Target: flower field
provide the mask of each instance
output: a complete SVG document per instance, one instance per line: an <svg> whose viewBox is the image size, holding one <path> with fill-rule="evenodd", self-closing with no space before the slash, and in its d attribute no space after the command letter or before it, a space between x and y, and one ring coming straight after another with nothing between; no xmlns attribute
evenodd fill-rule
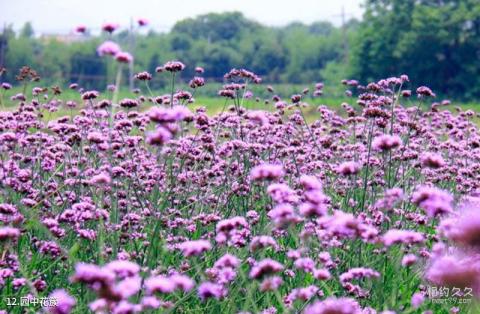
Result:
<svg viewBox="0 0 480 314"><path fill-rule="evenodd" d="M474 110L446 110L449 101L439 101L427 86L411 86L406 74L363 85L354 80L343 81L350 101L334 109L319 105L307 119L304 113L312 107L304 100L308 95L322 97L323 84L294 95L277 95L273 86L263 87L270 96L256 101L251 85L261 86L261 78L248 70L234 69L225 75L225 84L218 92L219 113L207 114L205 108L193 107L195 91L205 85L200 67L187 86L177 86L176 80L186 65L173 60L158 68L156 73L140 72L135 75L139 89L128 98L119 98L114 85L104 94L72 83L69 87L82 101L64 98L61 88L46 89L38 87L36 71L24 67L18 78L24 93L12 94L11 85L2 82L2 105L11 101L16 109L0 113L0 250L0 313L294 313L317 314L398 313L479 313L476 298L480 296L480 137ZM153 75L167 76L172 84L170 93L156 96L147 85ZM50 120L44 116L60 109L70 114ZM116 60L129 63L132 56L116 52ZM117 48L106 42L101 48L104 55Z"/></svg>

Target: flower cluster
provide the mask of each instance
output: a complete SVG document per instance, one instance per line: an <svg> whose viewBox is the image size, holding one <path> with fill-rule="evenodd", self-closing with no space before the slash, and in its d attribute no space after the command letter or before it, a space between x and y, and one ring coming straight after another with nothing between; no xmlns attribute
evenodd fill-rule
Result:
<svg viewBox="0 0 480 314"><path fill-rule="evenodd" d="M424 312L444 313L458 311L447 304L427 302L429 285L464 289L462 297L480 298L480 221L478 213L480 206L480 133L470 110L451 112L441 105L421 106L416 102L428 102L434 93L426 87L417 89L418 99L412 99L406 75L364 84L355 80L343 81L350 100L336 108L321 105L311 111L309 101L325 92L321 83L292 95L281 95L280 90L268 85L264 91L250 83L261 83L259 75L244 69L229 70L218 93L225 98L225 108L217 113L195 104L195 90L205 84L202 68L196 68L194 76L164 95L150 89L149 83L158 75L168 75L174 83L186 65L172 60L157 68L155 73L140 71L135 76L139 88L132 94L117 99L120 85L111 86L105 93L88 89L80 83L71 83L69 93L62 94L60 87L46 88L37 82L21 91L4 81L1 86L11 110L0 114L0 183L2 187L0 210L0 293L2 297L55 298L55 306L32 305L32 312L70 313L226 312L340 314ZM101 43L97 53L125 62L132 61L114 42ZM20 79L38 77L32 69L24 68ZM459 311L469 312L468 304L457 304ZM107 24L104 31L112 33L118 28ZM147 20L138 20L138 26L146 26Z"/></svg>

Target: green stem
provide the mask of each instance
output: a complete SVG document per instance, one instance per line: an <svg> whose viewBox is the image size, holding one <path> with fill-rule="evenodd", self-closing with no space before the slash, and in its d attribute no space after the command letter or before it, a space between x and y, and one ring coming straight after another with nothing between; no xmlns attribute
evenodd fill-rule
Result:
<svg viewBox="0 0 480 314"><path fill-rule="evenodd" d="M364 179L363 190L361 206L362 212L365 210L365 203L367 192L368 185L369 165L370 157L371 153L372 141L373 136L374 120L372 120L370 129L368 137L368 150L367 157L365 174Z"/></svg>
<svg viewBox="0 0 480 314"><path fill-rule="evenodd" d="M115 90L113 95L112 104L112 105L117 103L118 99L118 96L120 88L122 73L122 64L119 64L117 71L115 85Z"/></svg>
<svg viewBox="0 0 480 314"><path fill-rule="evenodd" d="M171 109L173 106L174 92L175 76L175 72L172 72L171 89L170 105Z"/></svg>

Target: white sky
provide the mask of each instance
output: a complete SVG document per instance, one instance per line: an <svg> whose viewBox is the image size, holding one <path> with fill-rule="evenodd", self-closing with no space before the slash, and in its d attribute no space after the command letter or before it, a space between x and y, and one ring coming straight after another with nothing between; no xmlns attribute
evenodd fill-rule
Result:
<svg viewBox="0 0 480 314"><path fill-rule="evenodd" d="M37 35L44 33L69 33L77 24L84 24L92 29L99 28L103 22L115 22L125 27L129 25L131 18L147 18L150 22L150 27L159 31L165 31L172 27L177 21L187 17L191 17L210 12L241 11L246 16L267 25L282 26L294 21L301 21L305 23L322 20L327 20L337 25L341 23L340 14L344 6L347 19L353 17L360 18L363 11L361 7L363 0L206 0L74 0L0 0L0 29L6 24L13 23L15 29L19 29L27 21L31 21Z"/></svg>

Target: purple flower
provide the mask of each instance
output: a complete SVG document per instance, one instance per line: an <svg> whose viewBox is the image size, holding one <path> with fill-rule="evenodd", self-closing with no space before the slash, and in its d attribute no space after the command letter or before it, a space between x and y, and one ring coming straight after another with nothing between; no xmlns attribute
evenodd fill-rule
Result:
<svg viewBox="0 0 480 314"><path fill-rule="evenodd" d="M306 272L313 272L315 268L315 262L310 258L298 258L294 263L295 268L300 269Z"/></svg>
<svg viewBox="0 0 480 314"><path fill-rule="evenodd" d="M404 256L403 257L401 262L402 266L407 267L412 265L416 263L417 259L416 255L412 254L408 254Z"/></svg>
<svg viewBox="0 0 480 314"><path fill-rule="evenodd" d="M178 274L174 274L168 277L164 276L157 276L148 278L145 282L147 293L152 294L158 292L165 294L173 293L176 290L181 290L187 292L191 290L195 285L194 281L187 276Z"/></svg>
<svg viewBox="0 0 480 314"><path fill-rule="evenodd" d="M375 206L382 209L386 209L391 210L397 202L401 201L404 197L402 189L398 188L393 188L385 191L384 196L384 197L378 200L375 204Z"/></svg>
<svg viewBox="0 0 480 314"><path fill-rule="evenodd" d="M274 183L269 185L267 189L267 193L271 196L274 201L278 203L292 203L297 202L298 198L295 193L288 185L281 183Z"/></svg>
<svg viewBox="0 0 480 314"><path fill-rule="evenodd" d="M412 307L416 309L420 307L425 300L425 297L423 293L420 293L418 292L412 295L411 301Z"/></svg>
<svg viewBox="0 0 480 314"><path fill-rule="evenodd" d="M177 274L173 274L175 275L170 276L170 280L175 284L176 289L179 289L185 292L189 291L194 287L195 283L190 277L183 275Z"/></svg>
<svg viewBox="0 0 480 314"><path fill-rule="evenodd" d="M260 285L260 291L264 292L267 291L275 291L281 286L283 282L282 278L281 278L277 276L273 276L265 279L264 279Z"/></svg>
<svg viewBox="0 0 480 314"><path fill-rule="evenodd" d="M174 281L167 277L163 276L158 276L154 277L151 277L145 280L145 286L147 293L152 294L158 292L165 294L168 294L174 292L176 288L176 285Z"/></svg>
<svg viewBox="0 0 480 314"><path fill-rule="evenodd" d="M91 264L80 263L75 266L75 273L71 280L74 282L80 282L88 284L100 284L105 286L110 285L114 282L115 278L115 274L111 271L107 269L104 269L96 265Z"/></svg>
<svg viewBox="0 0 480 314"><path fill-rule="evenodd" d="M419 186L413 194L412 197L412 202L420 207L425 210L428 216L432 217L443 214L448 213L452 211L452 204L453 198L451 194L447 192L434 187L423 186Z"/></svg>
<svg viewBox="0 0 480 314"><path fill-rule="evenodd" d="M480 207L478 203L472 202L466 202L460 212L455 215L445 219L441 223L439 229L445 236L454 242L462 246L480 248L480 217L479 213Z"/></svg>
<svg viewBox="0 0 480 314"><path fill-rule="evenodd" d="M248 114L248 119L256 124L264 126L269 125L269 120L267 114L263 111L258 110L256 111L250 111Z"/></svg>
<svg viewBox="0 0 480 314"><path fill-rule="evenodd" d="M10 90L12 87L12 85L8 83L4 82L1 84L1 88L5 90Z"/></svg>
<svg viewBox="0 0 480 314"><path fill-rule="evenodd" d="M300 182L304 188L304 189L309 190L321 190L322 188L322 186L319 180L315 177L314 176L302 175L300 178Z"/></svg>
<svg viewBox="0 0 480 314"><path fill-rule="evenodd" d="M173 135L170 131L163 127L159 126L160 127L157 127L155 131L147 133L146 139L146 143L152 145L163 145L165 144L172 139Z"/></svg>
<svg viewBox="0 0 480 314"><path fill-rule="evenodd" d="M1 203L0 206L0 213L3 214L12 215L17 213L18 211L16 207L14 205L5 203ZM5 135L7 133L5 133L1 135ZM15 137L14 133L12 136Z"/></svg>
<svg viewBox="0 0 480 314"><path fill-rule="evenodd" d="M54 306L48 307L46 309L48 313L57 314L69 314L72 310L76 303L76 299L71 296L64 290L63 289L59 289L52 292L49 296L50 298L54 299L56 304Z"/></svg>
<svg viewBox="0 0 480 314"><path fill-rule="evenodd" d="M178 249L180 249L185 257L188 257L196 255L200 255L211 249L212 247L210 242L206 240L196 240L192 241L188 241L181 243L178 245Z"/></svg>
<svg viewBox="0 0 480 314"><path fill-rule="evenodd" d="M121 63L130 63L133 61L133 57L130 53L126 52L125 52L119 51L121 52L117 52L114 56L116 61L117 61Z"/></svg>
<svg viewBox="0 0 480 314"><path fill-rule="evenodd" d="M140 27L146 26L150 23L149 22L146 18L141 18L137 19L137 22Z"/></svg>
<svg viewBox="0 0 480 314"><path fill-rule="evenodd" d="M163 68L165 71L172 72L172 73L182 71L185 67L185 66L182 62L178 61L168 61L168 62L164 64Z"/></svg>
<svg viewBox="0 0 480 314"><path fill-rule="evenodd" d="M16 278L12 280L12 285L14 288L15 289L19 289L21 287L25 286L27 283L27 279L23 278Z"/></svg>
<svg viewBox="0 0 480 314"><path fill-rule="evenodd" d="M270 211L268 213L268 217L274 222L277 227L282 228L287 226L291 224L294 224L300 221L300 217L297 216L292 205L283 203L285 204L280 204L275 207Z"/></svg>
<svg viewBox="0 0 480 314"><path fill-rule="evenodd" d="M278 249L278 245L277 243L272 237L268 236L255 236L251 241L250 245L250 249L253 253L254 252L262 248L271 247L275 249L276 250Z"/></svg>
<svg viewBox="0 0 480 314"><path fill-rule="evenodd" d="M350 269L346 272L341 274L339 278L340 278L340 282L344 285L348 282L349 282L355 279L370 278L376 278L380 277L380 273L372 269L368 268L359 267L357 268L352 268Z"/></svg>
<svg viewBox="0 0 480 314"><path fill-rule="evenodd" d="M144 308L149 309L158 309L161 305L161 304L160 300L153 296L146 296L142 298L141 303Z"/></svg>
<svg viewBox="0 0 480 314"><path fill-rule="evenodd" d="M331 278L331 276L330 272L326 269L314 269L313 271L313 275L315 279L320 280L327 280Z"/></svg>
<svg viewBox="0 0 480 314"><path fill-rule="evenodd" d="M12 100L26 101L26 96L24 94L20 93L16 94L16 95L11 97Z"/></svg>
<svg viewBox="0 0 480 314"><path fill-rule="evenodd" d="M359 304L353 299L349 298L340 298L330 297L323 301L318 301L306 307L304 314L359 314L361 313Z"/></svg>
<svg viewBox="0 0 480 314"><path fill-rule="evenodd" d="M20 234L20 230L16 228L5 226L7 227L0 227L0 241L13 240L15 240L19 238Z"/></svg>
<svg viewBox="0 0 480 314"><path fill-rule="evenodd" d="M236 95L236 92L233 90L225 89L221 89L223 90L218 91L218 95L224 97L234 99Z"/></svg>
<svg viewBox="0 0 480 314"><path fill-rule="evenodd" d="M360 231L360 224L358 220L351 214L340 211L335 211L333 216L327 216L319 218L319 223L326 228L330 234L342 237L350 238L358 235Z"/></svg>
<svg viewBox="0 0 480 314"><path fill-rule="evenodd" d="M109 33L113 33L119 26L119 25L115 23L107 22L102 25L102 30Z"/></svg>
<svg viewBox="0 0 480 314"><path fill-rule="evenodd" d="M205 85L205 81L204 78L200 77L195 77L189 82L189 86L192 88L197 88Z"/></svg>
<svg viewBox="0 0 480 314"><path fill-rule="evenodd" d="M140 73L135 74L135 78L138 80L144 81L148 81L152 79L152 75L148 72L144 71L142 72L138 72Z"/></svg>
<svg viewBox="0 0 480 314"><path fill-rule="evenodd" d="M139 104L137 100L136 99L124 98L126 99L122 99L119 103L120 106L126 108L131 108L138 107Z"/></svg>
<svg viewBox="0 0 480 314"><path fill-rule="evenodd" d="M284 176L285 172L284 174L283 168L281 165L271 164L265 164L267 163L256 166L250 172L250 177L254 180L275 180L280 178Z"/></svg>
<svg viewBox="0 0 480 314"><path fill-rule="evenodd" d="M121 297L123 299L127 299L136 294L140 291L142 282L142 279L138 276L134 276L132 277L128 277L122 280L115 285L112 290L114 291L113 294L114 296L117 295Z"/></svg>
<svg viewBox="0 0 480 314"><path fill-rule="evenodd" d="M102 298L101 298L94 301L89 304L89 309L94 312L100 312L106 310L107 304L107 300Z"/></svg>
<svg viewBox="0 0 480 314"><path fill-rule="evenodd" d="M153 107L148 111L148 115L151 121L162 124L168 123L172 123L183 120L192 115L189 109L183 106L174 106L173 108Z"/></svg>
<svg viewBox="0 0 480 314"><path fill-rule="evenodd" d="M435 93L433 93L431 89L425 86L420 86L422 87L418 87L416 91L419 97L423 96L426 97L434 97L436 96Z"/></svg>
<svg viewBox="0 0 480 314"><path fill-rule="evenodd" d="M121 51L120 46L117 44L111 41L106 41L100 45L97 49L97 54L98 52L99 56L109 55L114 56Z"/></svg>
<svg viewBox="0 0 480 314"><path fill-rule="evenodd" d="M299 103L301 101L302 97L302 95L298 94L294 95L292 95L291 98L292 103Z"/></svg>
<svg viewBox="0 0 480 314"><path fill-rule="evenodd" d="M317 179L313 177L305 176L300 177L300 181L306 190L304 193L305 202L299 206L299 211L302 216L307 217L317 217L324 216L327 212L327 208L328 198L326 197L321 189L321 185Z"/></svg>
<svg viewBox="0 0 480 314"><path fill-rule="evenodd" d="M198 288L198 294L201 300L204 301L209 298L221 299L222 298L226 295L226 291L223 287L222 285L217 284L210 282L203 282Z"/></svg>
<svg viewBox="0 0 480 314"><path fill-rule="evenodd" d="M116 274L117 276L121 278L132 277L138 274L140 270L140 267L135 263L129 261L123 260L118 260L108 263L105 267L105 268L110 270Z"/></svg>
<svg viewBox="0 0 480 314"><path fill-rule="evenodd" d="M244 217L239 216L228 219L222 220L217 223L216 228L217 233L229 233L231 230L241 228L246 228L250 227L247 221Z"/></svg>
<svg viewBox="0 0 480 314"><path fill-rule="evenodd" d="M441 155L433 153L428 152L423 154L422 155L420 159L421 159L422 166L435 169L444 167L445 166L445 162Z"/></svg>
<svg viewBox="0 0 480 314"><path fill-rule="evenodd" d="M99 144L104 142L107 140L105 136L100 132L94 131L87 133L87 140L93 143Z"/></svg>
<svg viewBox="0 0 480 314"><path fill-rule="evenodd" d="M264 259L257 263L251 270L249 276L254 279L259 279L265 276L277 273L283 270L283 265L276 261L271 259Z"/></svg>
<svg viewBox="0 0 480 314"><path fill-rule="evenodd" d="M91 185L100 186L110 185L111 183L111 178L109 174L105 173L101 173L92 177L89 181L90 186Z"/></svg>
<svg viewBox="0 0 480 314"><path fill-rule="evenodd" d="M291 292L287 297L287 299L292 301L292 302L296 300L300 300L304 302L308 301L314 297L319 291L319 288L314 285L311 285L307 287L297 288L292 290ZM319 294L322 294L321 290Z"/></svg>
<svg viewBox="0 0 480 314"><path fill-rule="evenodd" d="M339 165L336 170L337 173L345 176L354 175L359 173L361 169L361 165L358 163L354 161L347 161L349 162L345 162Z"/></svg>
<svg viewBox="0 0 480 314"><path fill-rule="evenodd" d="M416 244L424 242L425 239L423 234L419 232L408 230L391 229L384 234L382 238L383 243L386 247L396 244Z"/></svg>
<svg viewBox="0 0 480 314"><path fill-rule="evenodd" d="M75 32L82 34L86 32L87 27L84 25L79 25L75 27Z"/></svg>
<svg viewBox="0 0 480 314"><path fill-rule="evenodd" d="M372 147L374 150L381 151L392 150L390 149L398 148L402 143L402 141L400 137L396 135L391 135L385 134L379 136L375 138L374 139L372 143Z"/></svg>
<svg viewBox="0 0 480 314"><path fill-rule="evenodd" d="M468 256L456 255L443 255L438 257L434 257L427 269L425 274L425 278L432 283L438 286L465 288L465 287L472 288L475 295L478 296L480 293L480 264L478 258Z"/></svg>
<svg viewBox="0 0 480 314"><path fill-rule="evenodd" d="M236 268L240 265L240 261L237 257L227 253L227 254L224 255L219 259L215 262L214 267L217 268Z"/></svg>
<svg viewBox="0 0 480 314"><path fill-rule="evenodd" d="M97 91L87 91L83 93L82 92L81 98L84 100L91 100L97 98L99 96L99 92Z"/></svg>

